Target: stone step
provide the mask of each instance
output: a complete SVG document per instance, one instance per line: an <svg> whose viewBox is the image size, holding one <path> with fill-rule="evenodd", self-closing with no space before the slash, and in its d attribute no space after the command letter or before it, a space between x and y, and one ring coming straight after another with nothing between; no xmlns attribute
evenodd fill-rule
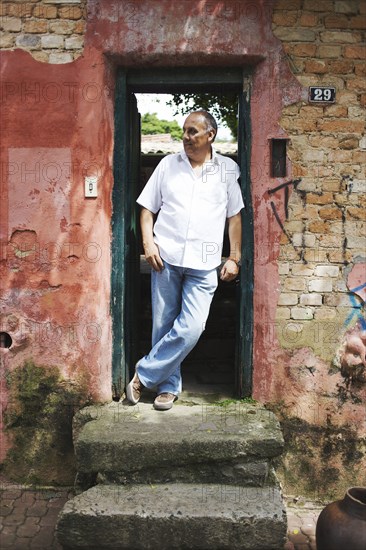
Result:
<svg viewBox="0 0 366 550"><path fill-rule="evenodd" d="M286 516L279 488L253 488L212 484L161 484L163 485L106 486L98 485L67 502L59 517L57 528L57 538L65 550L73 550L81 548L91 550L116 549L155 550L175 549L186 550L207 549L234 550L238 549L279 550L284 547L286 532Z"/></svg>
<svg viewBox="0 0 366 550"><path fill-rule="evenodd" d="M84 483L82 479L91 479L99 474L103 480L119 482L153 482L171 481L220 482L239 483L243 485L256 485L275 484L271 466L272 459L283 452L283 440L279 424L274 414L260 406L245 404L238 402L224 406L206 404L189 406L176 404L168 411L155 411L150 403L139 402L135 407L119 403L112 403L102 406L86 407L76 415L74 422L74 442L80 486L87 489L91 482Z"/></svg>

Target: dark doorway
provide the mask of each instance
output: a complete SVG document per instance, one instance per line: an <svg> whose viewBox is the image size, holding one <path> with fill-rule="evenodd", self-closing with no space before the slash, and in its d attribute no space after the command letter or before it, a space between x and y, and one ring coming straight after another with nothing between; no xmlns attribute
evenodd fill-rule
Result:
<svg viewBox="0 0 366 550"><path fill-rule="evenodd" d="M249 177L250 130L249 121L249 91L246 87L248 76L239 68L210 71L206 68L198 70L157 70L126 71L121 69L118 75L115 116L116 130L114 164L115 183L113 197L112 283L113 349L113 397L119 399L128 380L133 374L136 361L150 349L151 324L150 297L150 273L143 261L139 239L138 217L139 209L135 201L149 174L163 155L140 156L140 122L135 93L183 93L191 91L211 92L218 89L223 95L227 91L237 90L239 120L238 155L233 157L241 166L241 185L246 207L243 217L243 265L238 280L231 283L220 283L213 302L206 328L198 344L183 364L183 391L190 393L209 393L238 397L247 396L251 394L252 344L252 324L253 254L252 222ZM229 255L224 243L223 256Z"/></svg>

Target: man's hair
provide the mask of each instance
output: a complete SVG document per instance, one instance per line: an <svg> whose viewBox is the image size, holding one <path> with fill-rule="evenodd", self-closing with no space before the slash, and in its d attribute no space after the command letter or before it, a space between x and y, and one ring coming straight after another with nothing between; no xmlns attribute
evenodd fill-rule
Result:
<svg viewBox="0 0 366 550"><path fill-rule="evenodd" d="M216 133L215 134L213 141L215 140L217 134L218 128L217 123L214 117L208 112L204 110L197 110L199 111L195 111L195 113L200 114L204 119L206 123L206 128L208 132L212 130Z"/></svg>

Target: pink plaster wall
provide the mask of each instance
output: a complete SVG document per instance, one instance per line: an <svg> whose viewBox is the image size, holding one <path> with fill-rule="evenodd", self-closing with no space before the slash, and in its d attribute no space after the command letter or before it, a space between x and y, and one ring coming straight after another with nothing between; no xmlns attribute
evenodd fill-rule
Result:
<svg viewBox="0 0 366 550"><path fill-rule="evenodd" d="M290 71L283 56L281 43L273 36L271 28L271 2L234 1L216 2L186 0L176 3L165 0L115 2L91 0L88 5L85 55L75 61L64 65L49 65L34 61L30 54L20 50L2 52L1 59L3 148L1 152L3 197L1 218L3 327L13 337L13 347L2 351L4 368L13 368L31 356L36 363L58 365L68 379L87 378L91 394L95 400L108 400L111 396L111 355L112 331L110 314L111 222L114 75L116 66L253 66L251 111L252 125L252 156L251 163L255 234L254 355L253 396L261 401L270 400L273 390L273 380L279 349L270 327L274 322L279 289L277 260L281 231L272 213L268 190L282 182L269 176L269 138L286 136L278 124L282 107L301 99L301 87ZM99 195L97 199L84 199L84 175L98 175Z"/></svg>
<svg viewBox="0 0 366 550"><path fill-rule="evenodd" d="M1 117L3 134L1 156L3 197L1 219L2 330L10 333L14 343L10 349L1 350L5 367L14 368L30 357L39 365L58 365L66 378L74 381L87 380L92 398L100 400L109 399L111 382L110 362L111 350L111 324L109 311L110 291L110 231L112 177L113 111L112 99L105 87L108 82L103 60L97 51L89 48L84 57L65 65L49 65L34 61L30 54L20 50L1 53L2 110ZM84 175L97 175L99 180L99 195L97 199L84 199Z"/></svg>

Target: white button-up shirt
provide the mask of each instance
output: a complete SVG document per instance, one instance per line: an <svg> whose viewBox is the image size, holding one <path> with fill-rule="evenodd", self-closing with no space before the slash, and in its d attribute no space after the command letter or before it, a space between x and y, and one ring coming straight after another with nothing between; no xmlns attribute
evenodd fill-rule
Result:
<svg viewBox="0 0 366 550"><path fill-rule="evenodd" d="M223 239L226 218L236 215L244 206L238 179L240 174L239 167L231 158L217 154L212 147L212 159L197 170L193 169L185 152L168 155L161 160L137 200L139 204L155 214L160 210L154 226L154 240L158 246L162 259L173 265L204 270L216 268L221 262Z"/></svg>

